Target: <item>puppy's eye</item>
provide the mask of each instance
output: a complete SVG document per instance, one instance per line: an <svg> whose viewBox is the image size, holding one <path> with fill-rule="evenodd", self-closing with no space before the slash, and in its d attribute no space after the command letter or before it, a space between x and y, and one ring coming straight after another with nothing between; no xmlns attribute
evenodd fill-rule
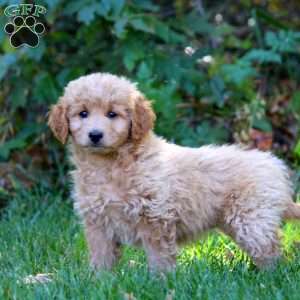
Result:
<svg viewBox="0 0 300 300"><path fill-rule="evenodd" d="M79 114L80 117L83 118L87 118L88 116L88 112L86 111L81 111Z"/></svg>
<svg viewBox="0 0 300 300"><path fill-rule="evenodd" d="M109 118L113 118L117 117L117 113L116 113L112 111L111 111L107 113L107 117Z"/></svg>

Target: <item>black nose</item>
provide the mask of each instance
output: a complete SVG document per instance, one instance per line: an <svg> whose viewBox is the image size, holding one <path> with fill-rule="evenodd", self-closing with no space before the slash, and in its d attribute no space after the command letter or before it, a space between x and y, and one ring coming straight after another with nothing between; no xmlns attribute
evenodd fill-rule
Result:
<svg viewBox="0 0 300 300"><path fill-rule="evenodd" d="M95 131L91 131L89 134L89 137L91 141L95 144L99 142L103 136L103 133L97 130L93 130Z"/></svg>

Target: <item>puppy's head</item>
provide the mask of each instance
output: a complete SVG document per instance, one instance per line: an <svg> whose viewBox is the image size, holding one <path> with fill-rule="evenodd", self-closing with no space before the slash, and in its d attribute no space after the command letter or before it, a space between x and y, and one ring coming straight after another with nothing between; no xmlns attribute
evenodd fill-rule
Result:
<svg viewBox="0 0 300 300"><path fill-rule="evenodd" d="M115 151L121 146L127 142L139 142L152 129L155 118L150 102L136 89L135 85L124 78L108 74L97 73L82 77L69 83L65 89L64 95L59 99L58 103L51 108L48 123L54 134L62 143L66 142L69 135L71 135L73 143L94 152L107 153Z"/></svg>

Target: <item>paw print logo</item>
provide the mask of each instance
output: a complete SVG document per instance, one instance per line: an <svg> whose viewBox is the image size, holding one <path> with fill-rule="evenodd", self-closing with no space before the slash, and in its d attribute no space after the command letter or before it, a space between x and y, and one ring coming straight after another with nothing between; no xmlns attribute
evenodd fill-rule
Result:
<svg viewBox="0 0 300 300"><path fill-rule="evenodd" d="M36 21L36 19L32 16L27 16L25 19L21 16L16 16L12 22L6 24L4 28L5 32L10 36L10 42L13 47L17 48L23 45L25 45L33 48L38 46L39 42L40 35L44 34L45 26L41 23Z"/></svg>

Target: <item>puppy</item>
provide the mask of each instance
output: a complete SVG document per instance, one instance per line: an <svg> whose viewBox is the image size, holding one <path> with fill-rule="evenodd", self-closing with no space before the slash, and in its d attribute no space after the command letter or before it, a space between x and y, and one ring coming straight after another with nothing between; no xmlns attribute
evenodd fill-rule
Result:
<svg viewBox="0 0 300 300"><path fill-rule="evenodd" d="M71 160L75 168L71 173L74 183L73 194L75 206L83 220L87 240L90 252L91 265L98 269L109 269L118 261L121 244L141 245L146 251L150 268L156 270L169 270L175 266L177 246L198 239L204 231L216 228L228 235L250 256L259 267L268 266L280 256L280 243L278 232L282 218L300 218L300 207L292 202L292 190L287 168L282 161L271 154L254 150L246 150L236 146L206 146L199 148L182 147L168 142L152 133L155 115L148 100L137 90L136 85L124 78L105 73L97 73L81 77L69 83L65 89L64 94L51 109L48 122L55 136L64 144L70 135Z"/></svg>

